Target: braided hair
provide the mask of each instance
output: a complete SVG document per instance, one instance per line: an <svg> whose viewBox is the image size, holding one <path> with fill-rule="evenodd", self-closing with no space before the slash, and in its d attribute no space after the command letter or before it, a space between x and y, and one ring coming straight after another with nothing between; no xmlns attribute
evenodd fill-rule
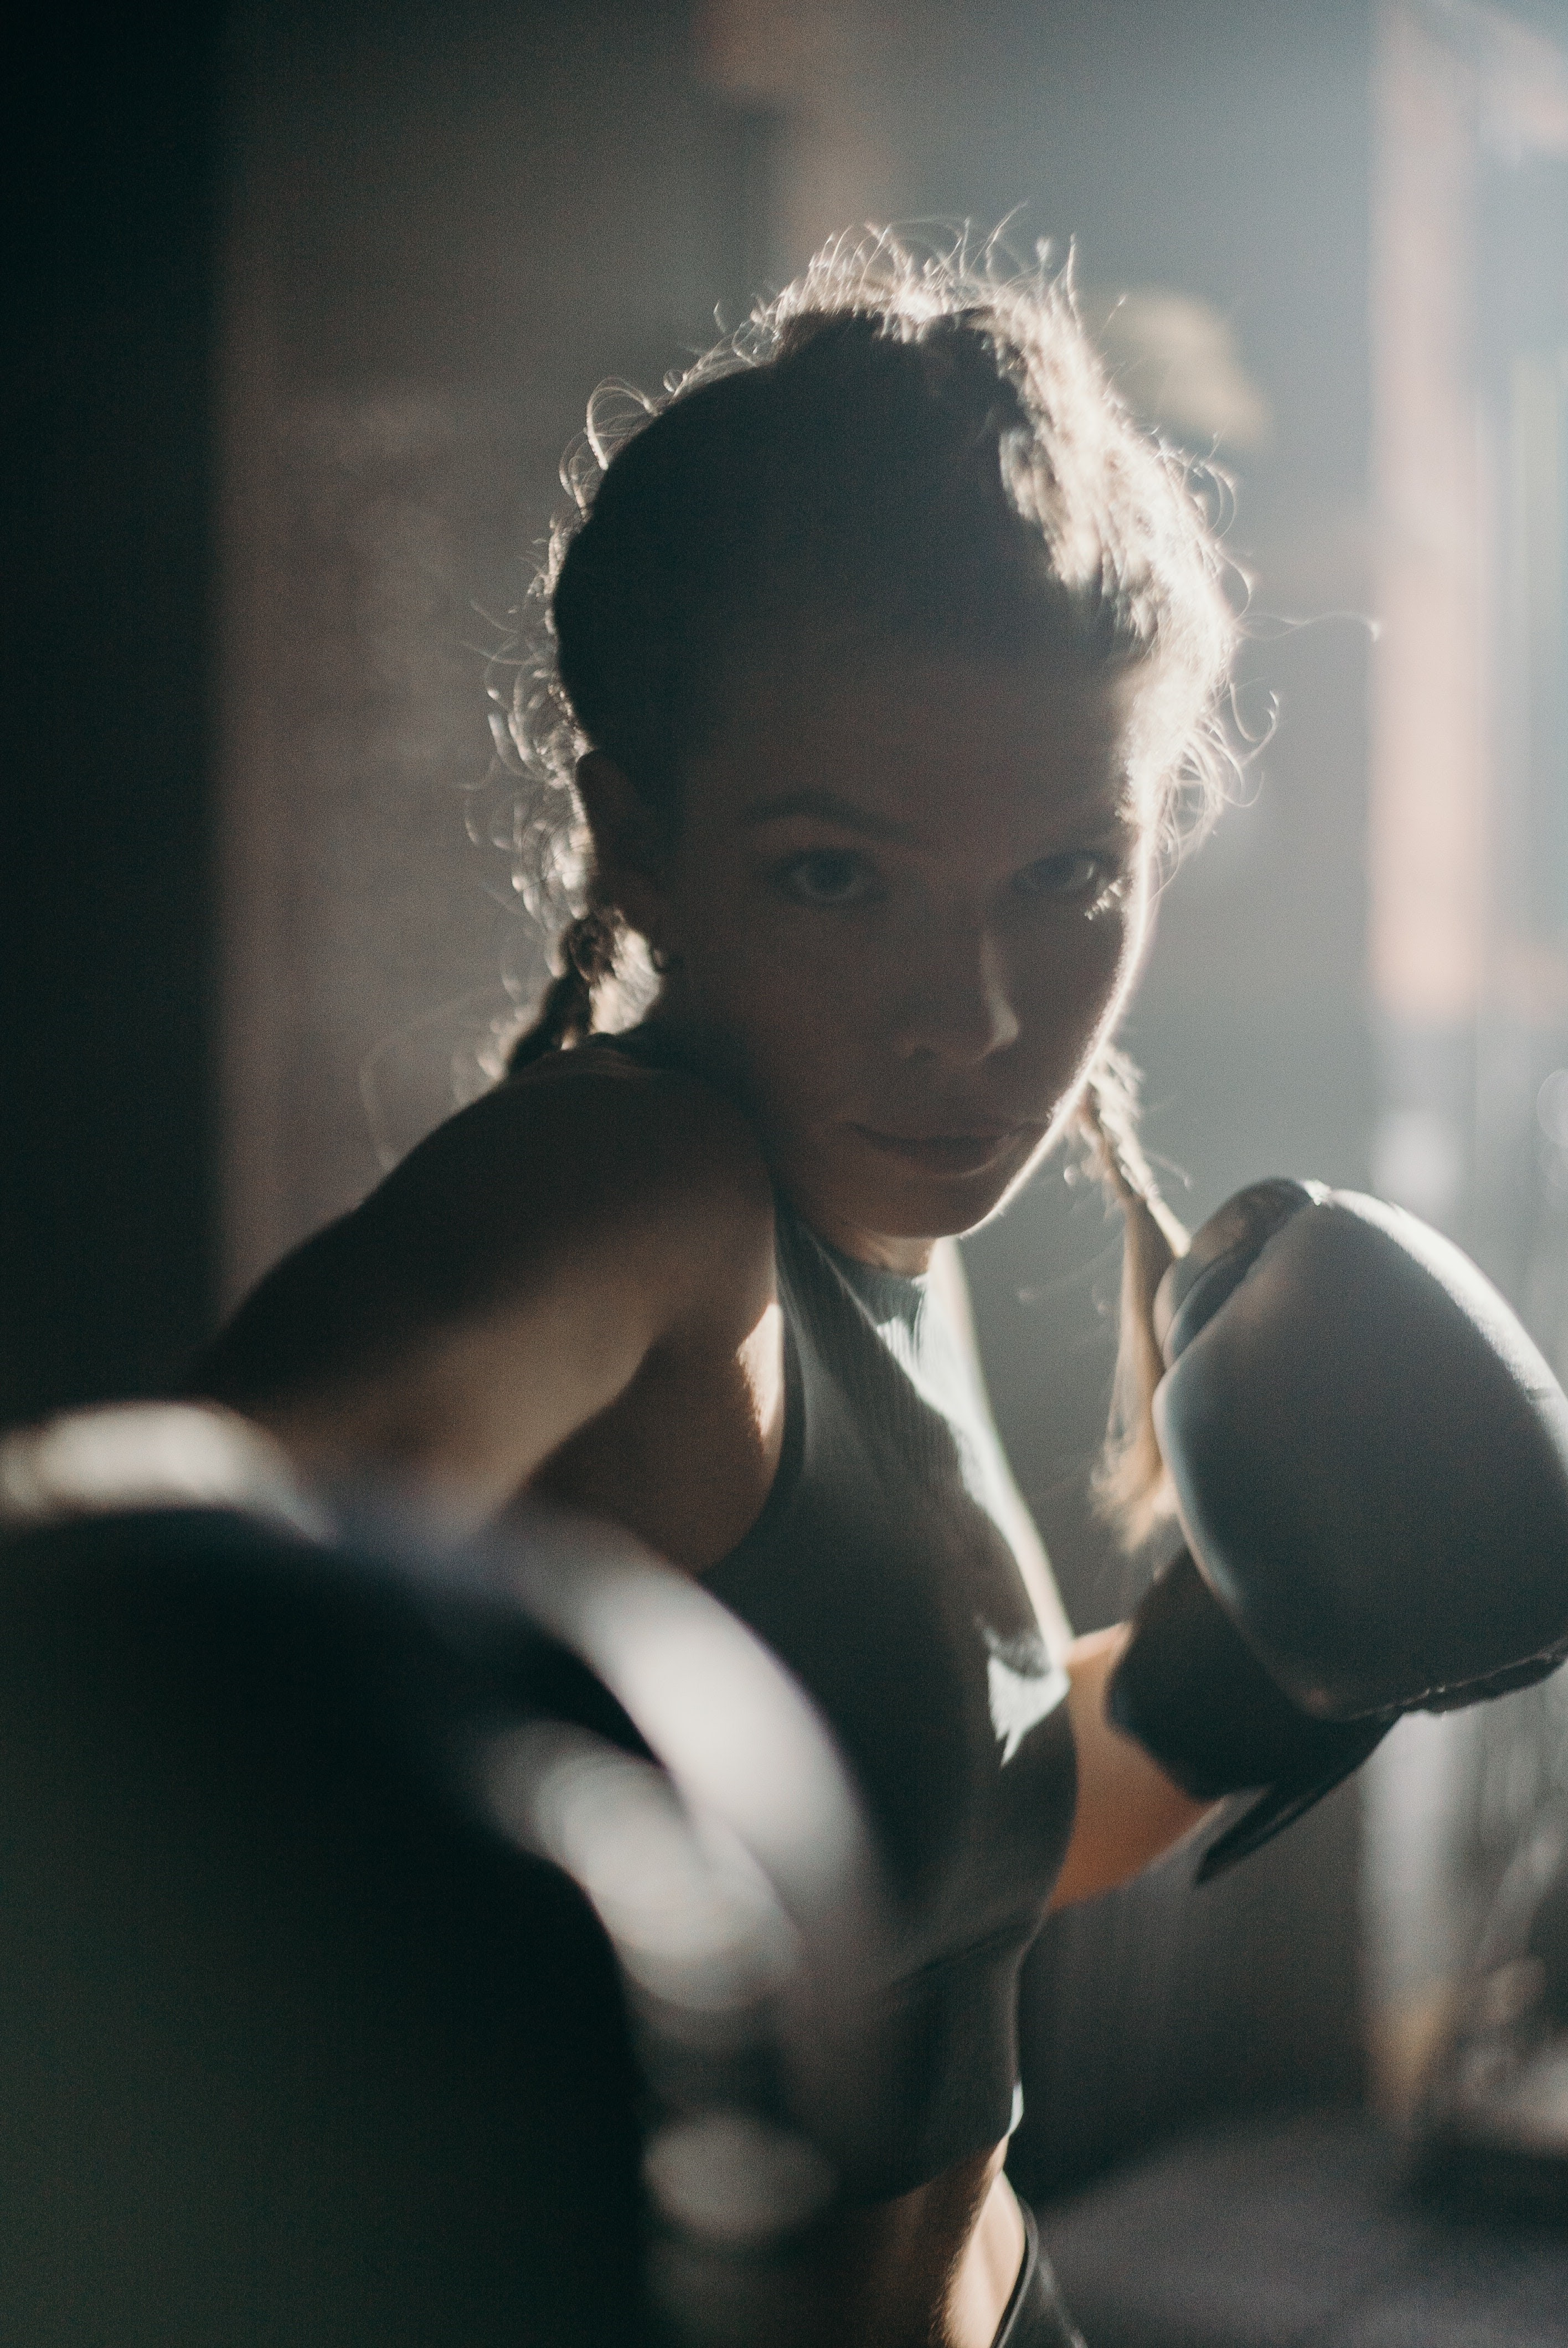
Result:
<svg viewBox="0 0 1568 2348"><path fill-rule="evenodd" d="M1132 758L1162 853L1170 858L1213 817L1229 762L1223 720L1236 627L1212 512L1186 462L1133 423L1115 396L1077 319L1069 283L1040 265L1020 276L958 252L921 256L887 233L830 245L794 283L652 400L608 386L561 470L572 497L533 592L544 624L518 670L505 716L520 791L515 825L531 902L556 910L558 974L507 1062L512 1072L589 1035L636 948L617 910L600 900L572 774L589 747L612 758L668 836L679 829L682 770L717 721L731 678L813 635L1007 660L1075 658L1095 674L1138 672ZM1149 1529L1163 1489L1148 1406L1160 1366L1150 1319L1153 1287L1184 1235L1160 1199L1136 1138L1136 1077L1110 1050L1090 1074L1075 1121L1092 1168L1122 1212L1126 1231L1121 1345L1111 1437L1097 1488L1130 1540Z"/></svg>

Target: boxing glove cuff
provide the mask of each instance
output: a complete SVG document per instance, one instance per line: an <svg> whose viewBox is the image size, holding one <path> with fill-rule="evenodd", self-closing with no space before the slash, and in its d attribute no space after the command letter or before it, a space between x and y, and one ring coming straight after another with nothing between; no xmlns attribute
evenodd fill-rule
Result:
<svg viewBox="0 0 1568 2348"><path fill-rule="evenodd" d="M1386 1734L1396 1712L1348 1722L1317 1721L1298 1709L1274 1683L1207 1586L1184 1548L1158 1577L1133 1618L1131 1637L1107 1686L1106 1711L1112 1723L1144 1746L1169 1777L1196 1800L1212 1800L1253 1788L1266 1788L1263 1797L1209 1848L1198 1869L1199 1881L1209 1879L1271 1838L1357 1768Z"/></svg>

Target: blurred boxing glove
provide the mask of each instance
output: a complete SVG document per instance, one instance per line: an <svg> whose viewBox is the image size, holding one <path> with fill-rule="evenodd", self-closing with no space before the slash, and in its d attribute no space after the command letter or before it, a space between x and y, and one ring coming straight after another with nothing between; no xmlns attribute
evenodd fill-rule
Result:
<svg viewBox="0 0 1568 2348"><path fill-rule="evenodd" d="M1219 1210L1166 1275L1156 1300L1156 1324L1167 1368L1154 1398L1154 1420L1186 1545L1149 1591L1107 1694L1109 1714L1198 1799L1263 1787L1262 1797L1204 1855L1198 1879L1210 1879L1277 1833L1358 1766L1402 1713L1464 1706L1546 1676L1568 1655L1568 1399L1512 1313L1464 1255L1410 1215L1369 1198L1286 1179L1253 1185Z"/></svg>
<svg viewBox="0 0 1568 2348"><path fill-rule="evenodd" d="M735 2314L729 2339L791 2343L776 2270L857 2148L859 2067L840 2043L871 1947L874 1864L837 1755L784 1670L716 1600L610 1529L532 1508L491 1539L454 1547L435 1526L337 1494L330 1522L261 1433L225 1411L147 1404L79 1413L0 1438L0 2199L7 2216L0 2335L39 2348L254 2348L285 2338L364 2348L643 2348L660 2299L659 2343L708 2343L712 2301Z"/></svg>

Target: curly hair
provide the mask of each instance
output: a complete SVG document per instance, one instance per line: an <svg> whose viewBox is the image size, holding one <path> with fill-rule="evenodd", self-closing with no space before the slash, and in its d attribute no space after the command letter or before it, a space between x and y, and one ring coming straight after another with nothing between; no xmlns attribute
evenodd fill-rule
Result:
<svg viewBox="0 0 1568 2348"><path fill-rule="evenodd" d="M1233 765L1225 723L1236 625L1219 530L1225 485L1137 425L1118 398L1077 316L1068 273L1004 268L996 247L920 252L888 231L830 243L797 279L651 399L619 383L600 386L561 472L572 503L556 524L528 602L537 631L517 656L509 693L493 678L494 726L514 787L507 832L517 888L557 937L559 973L508 1061L514 1071L647 1002L652 976L615 909L599 901L574 767L589 747L610 756L671 836L680 824L682 772L722 710L727 680L791 644L894 644L995 661L1076 658L1092 673L1137 673L1131 762L1160 851L1168 862L1213 819ZM1157 1196L1135 1137L1135 1079L1122 1056L1108 1052L1092 1073L1077 1120L1093 1164L1127 1218L1122 1362L1100 1496L1131 1539L1153 1522L1162 1482L1147 1404L1159 1365L1148 1327L1153 1292L1182 1234Z"/></svg>

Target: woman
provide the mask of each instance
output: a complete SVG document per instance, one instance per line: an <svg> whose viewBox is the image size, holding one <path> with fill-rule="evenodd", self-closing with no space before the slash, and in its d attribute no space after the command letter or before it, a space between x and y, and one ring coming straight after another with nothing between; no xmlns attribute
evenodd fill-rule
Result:
<svg viewBox="0 0 1568 2348"><path fill-rule="evenodd" d="M551 551L545 664L518 687L511 724L540 796L538 839L578 895L557 978L503 1085L434 1134L368 1200L272 1274L213 1352L203 1380L324 1475L374 1468L483 1520L528 1486L626 1527L710 1585L769 1639L817 1696L856 1771L900 1898L900 1964L880 2162L819 2233L825 2338L968 2348L1070 2338L1001 2165L1016 2108L1016 1974L1045 1909L1121 1881L1194 1825L1201 1810L1102 1716L1117 1632L1074 1642L986 1413L952 1235L974 1229L1070 1131L1083 1135L1128 1223L1118 1430L1104 1489L1134 1526L1157 1505L1148 1300L1180 1234L1152 1194L1112 1041L1139 962L1156 873L1208 777L1234 631L1214 541L1179 468L1120 410L1059 286L914 260L883 239L868 251L834 251L649 412L611 457ZM630 1032L599 1033L643 958L652 997Z"/></svg>

